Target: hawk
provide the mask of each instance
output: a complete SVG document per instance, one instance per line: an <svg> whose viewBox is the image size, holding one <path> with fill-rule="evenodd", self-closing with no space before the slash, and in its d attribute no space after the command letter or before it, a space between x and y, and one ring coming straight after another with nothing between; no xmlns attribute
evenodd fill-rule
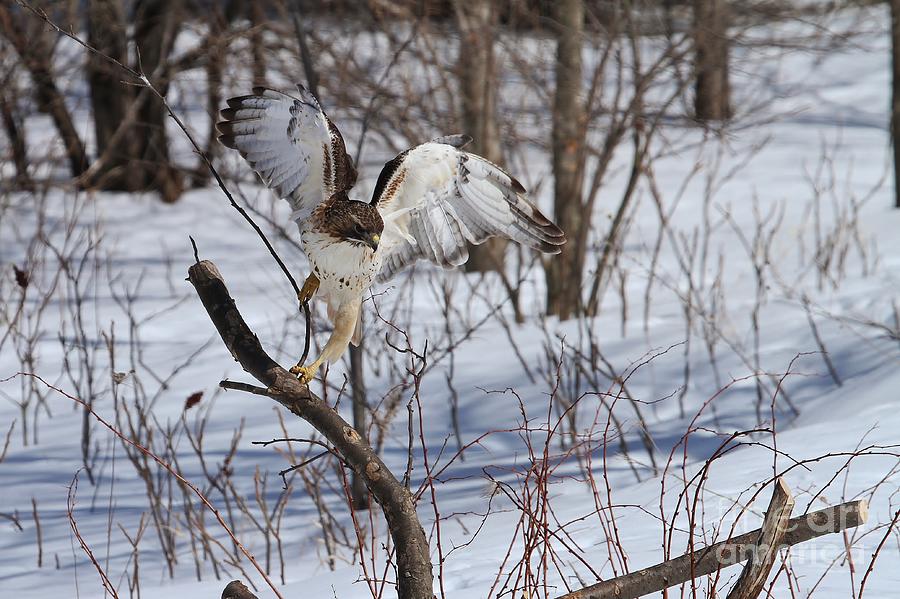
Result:
<svg viewBox="0 0 900 599"><path fill-rule="evenodd" d="M299 364L290 370L307 384L324 362L334 363L351 343L358 344L361 333L361 305L365 294L376 280L385 281L420 258L447 268L462 265L468 259L467 242L478 244L493 236L503 236L540 252L558 254L566 235L525 198L525 189L515 178L484 158L461 150L472 139L463 135L444 136L402 152L384 165L369 203L348 197L358 175L340 133L311 92L299 84L297 96L257 86L252 94L229 99L217 126L222 144L238 151L271 190L291 204L292 218L299 226L301 245L312 268L298 299L305 303L316 293L325 303L334 329L320 356L308 366Z"/></svg>

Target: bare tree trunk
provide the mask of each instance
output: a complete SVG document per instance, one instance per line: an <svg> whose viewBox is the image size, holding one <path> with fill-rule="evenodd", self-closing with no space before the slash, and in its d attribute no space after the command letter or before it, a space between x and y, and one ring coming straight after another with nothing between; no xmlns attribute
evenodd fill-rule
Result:
<svg viewBox="0 0 900 599"><path fill-rule="evenodd" d="M72 176L77 178L87 169L89 164L84 145L77 131L64 101L64 97L57 87L52 74L52 46L39 21L30 19L11 6L0 4L0 34L12 44L32 79L35 98L39 109L51 117L64 145Z"/></svg>
<svg viewBox="0 0 900 599"><path fill-rule="evenodd" d="M313 63L312 55L308 43L305 25L300 22L300 12L301 14L300 0L294 0L286 8L290 13L295 33L297 40L299 53L305 76L307 88L311 91L316 98L320 98L318 87L319 79L318 74Z"/></svg>
<svg viewBox="0 0 900 599"><path fill-rule="evenodd" d="M367 422L367 404L364 377L363 355L364 353L362 341L359 346L351 346L349 351L350 357L350 371L352 394L353 427L364 441L368 443ZM362 477L354 471L351 488L353 509L360 510L368 508L369 500L368 490Z"/></svg>
<svg viewBox="0 0 900 599"><path fill-rule="evenodd" d="M581 288L590 215L585 214L582 201L583 185L585 130L586 121L584 105L581 99L582 50L584 9L582 0L560 0L555 6L556 33L557 41L556 88L554 101L552 142L554 182L554 207L555 221L569 238L560 255L549 261L547 270L548 314L556 315L561 319L567 319L577 314L581 306Z"/></svg>
<svg viewBox="0 0 900 599"><path fill-rule="evenodd" d="M704 121L710 120L719 121L730 119L731 115L727 27L728 23L726 0L694 0L695 84L695 115L697 119Z"/></svg>
<svg viewBox="0 0 900 599"><path fill-rule="evenodd" d="M7 80L0 91L0 113L2 117L4 129L11 146L12 156L16 171L16 186L25 189L31 189L33 184L28 173L27 147L22 124L15 110L15 96L8 91L12 88Z"/></svg>
<svg viewBox="0 0 900 599"><path fill-rule="evenodd" d="M205 152L210 161L219 154L222 146L217 139L216 123L219 119L219 111L222 106L222 96L221 91L225 59L227 55L228 44L225 38L226 24L225 12L219 2L214 2L209 10L208 23L208 30L209 50L206 57L207 101L207 110L209 117L209 130ZM200 186L209 180L210 175L202 156L193 174L193 182L194 186Z"/></svg>
<svg viewBox="0 0 900 599"><path fill-rule="evenodd" d="M460 87L462 132L473 136L472 151L497 164L502 164L502 153L497 118L496 77L493 47L497 17L493 0L455 0L454 5L456 19L460 33L460 40L457 67ZM471 272L502 271L507 239L493 238L481 245L469 247L470 256L464 268Z"/></svg>
<svg viewBox="0 0 900 599"><path fill-rule="evenodd" d="M264 26L266 19L263 0L250 0L250 18L252 25L252 31L250 39L252 58L253 86L266 86L266 61L264 41Z"/></svg>
<svg viewBox="0 0 900 599"><path fill-rule="evenodd" d="M900 146L898 142L900 138L900 0L890 0L891 18L892 62L892 95L891 118L891 133L893 149L895 189L895 207L900 208Z"/></svg>
<svg viewBox="0 0 900 599"><path fill-rule="evenodd" d="M37 67L32 72L39 108L50 115L63 141L70 167L70 171L73 177L78 177L86 171L89 165L84 145L75 127L70 114L64 103L64 98L56 86L51 74L49 68Z"/></svg>
<svg viewBox="0 0 900 599"><path fill-rule="evenodd" d="M134 136L141 144L138 156L140 161L135 178L141 183L140 188L157 190L166 204L177 201L183 189L181 176L170 161L166 130L167 112L163 102L152 94L145 94L138 112L138 121ZM165 94L168 87L168 77L167 60L173 46L178 24L178 3L173 0L139 0L135 10L134 37L140 56L140 67L161 93Z"/></svg>
<svg viewBox="0 0 900 599"><path fill-rule="evenodd" d="M123 126L127 127L127 106L132 96L130 88L122 84L118 67L91 51L86 62L97 148L96 154L101 163L94 165L97 169L92 179L100 188L114 190L129 190L134 188L130 173L126 168L133 151L131 147L132 136L125 134L116 135L116 131ZM127 51L126 25L121 0L90 0L88 8L88 25L89 43L100 52L123 63L126 63Z"/></svg>

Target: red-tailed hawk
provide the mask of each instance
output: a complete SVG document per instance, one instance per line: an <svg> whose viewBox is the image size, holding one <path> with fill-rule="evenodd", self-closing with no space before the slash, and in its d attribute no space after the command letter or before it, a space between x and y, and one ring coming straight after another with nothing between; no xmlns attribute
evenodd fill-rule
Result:
<svg viewBox="0 0 900 599"><path fill-rule="evenodd" d="M405 151L384 165L370 202L352 200L347 196L358 176L338 130L321 109L314 95L300 85L296 96L264 88L253 88L253 94L230 99L218 127L222 144L238 150L269 188L290 202L300 233L300 241L313 269L301 292L301 302L316 294L325 301L334 329L320 356L308 366L298 365L291 370L307 383L323 362L335 363L351 342L359 343L362 298L375 280L384 281L421 258L444 267L456 267L468 260L467 242L478 244L493 236L503 236L544 253L558 253L566 238L561 230L524 197L525 190L519 182L485 158L460 150L471 139L461 134L439 138Z"/></svg>

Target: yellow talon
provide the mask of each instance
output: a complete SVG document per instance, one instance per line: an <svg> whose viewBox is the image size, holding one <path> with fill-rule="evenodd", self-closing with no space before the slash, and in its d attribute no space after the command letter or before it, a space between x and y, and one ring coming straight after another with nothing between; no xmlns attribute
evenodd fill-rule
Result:
<svg viewBox="0 0 900 599"><path fill-rule="evenodd" d="M302 384L309 384L314 378L322 362L322 358L318 359L308 366L304 366L299 363L294 366L290 369L290 373L297 375Z"/></svg>
<svg viewBox="0 0 900 599"><path fill-rule="evenodd" d="M308 384L312 381L315 376L317 369L309 367L305 367L298 364L291 368L290 372L298 376L298 378L302 384Z"/></svg>
<svg viewBox="0 0 900 599"><path fill-rule="evenodd" d="M319 285L319 278L313 273L311 273L306 279L298 295L298 298L301 304L308 302L314 295L318 289ZM299 364L293 368L299 368Z"/></svg>

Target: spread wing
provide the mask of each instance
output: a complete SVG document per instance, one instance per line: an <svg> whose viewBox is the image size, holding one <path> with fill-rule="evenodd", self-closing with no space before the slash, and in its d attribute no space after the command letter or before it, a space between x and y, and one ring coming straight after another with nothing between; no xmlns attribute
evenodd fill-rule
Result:
<svg viewBox="0 0 900 599"><path fill-rule="evenodd" d="M349 190L356 181L357 174L338 130L321 109L314 95L300 84L296 96L257 86L251 95L236 97L227 101L229 107L220 112L224 120L216 124L220 134L219 140L226 146L238 150L269 188L291 203L294 211L291 217L299 222L309 217L318 204L335 193Z"/></svg>
<svg viewBox="0 0 900 599"><path fill-rule="evenodd" d="M379 280L387 280L400 270L419 259L424 259L445 267L462 265L468 259L467 242L478 244L493 236L502 236L544 253L559 253L561 245L565 243L565 234L524 197L525 190L521 184L497 166L482 157L460 150L471 139L466 136L458 135L439 138L406 151L387 163L380 174L372 199L386 223L379 247L384 254Z"/></svg>

